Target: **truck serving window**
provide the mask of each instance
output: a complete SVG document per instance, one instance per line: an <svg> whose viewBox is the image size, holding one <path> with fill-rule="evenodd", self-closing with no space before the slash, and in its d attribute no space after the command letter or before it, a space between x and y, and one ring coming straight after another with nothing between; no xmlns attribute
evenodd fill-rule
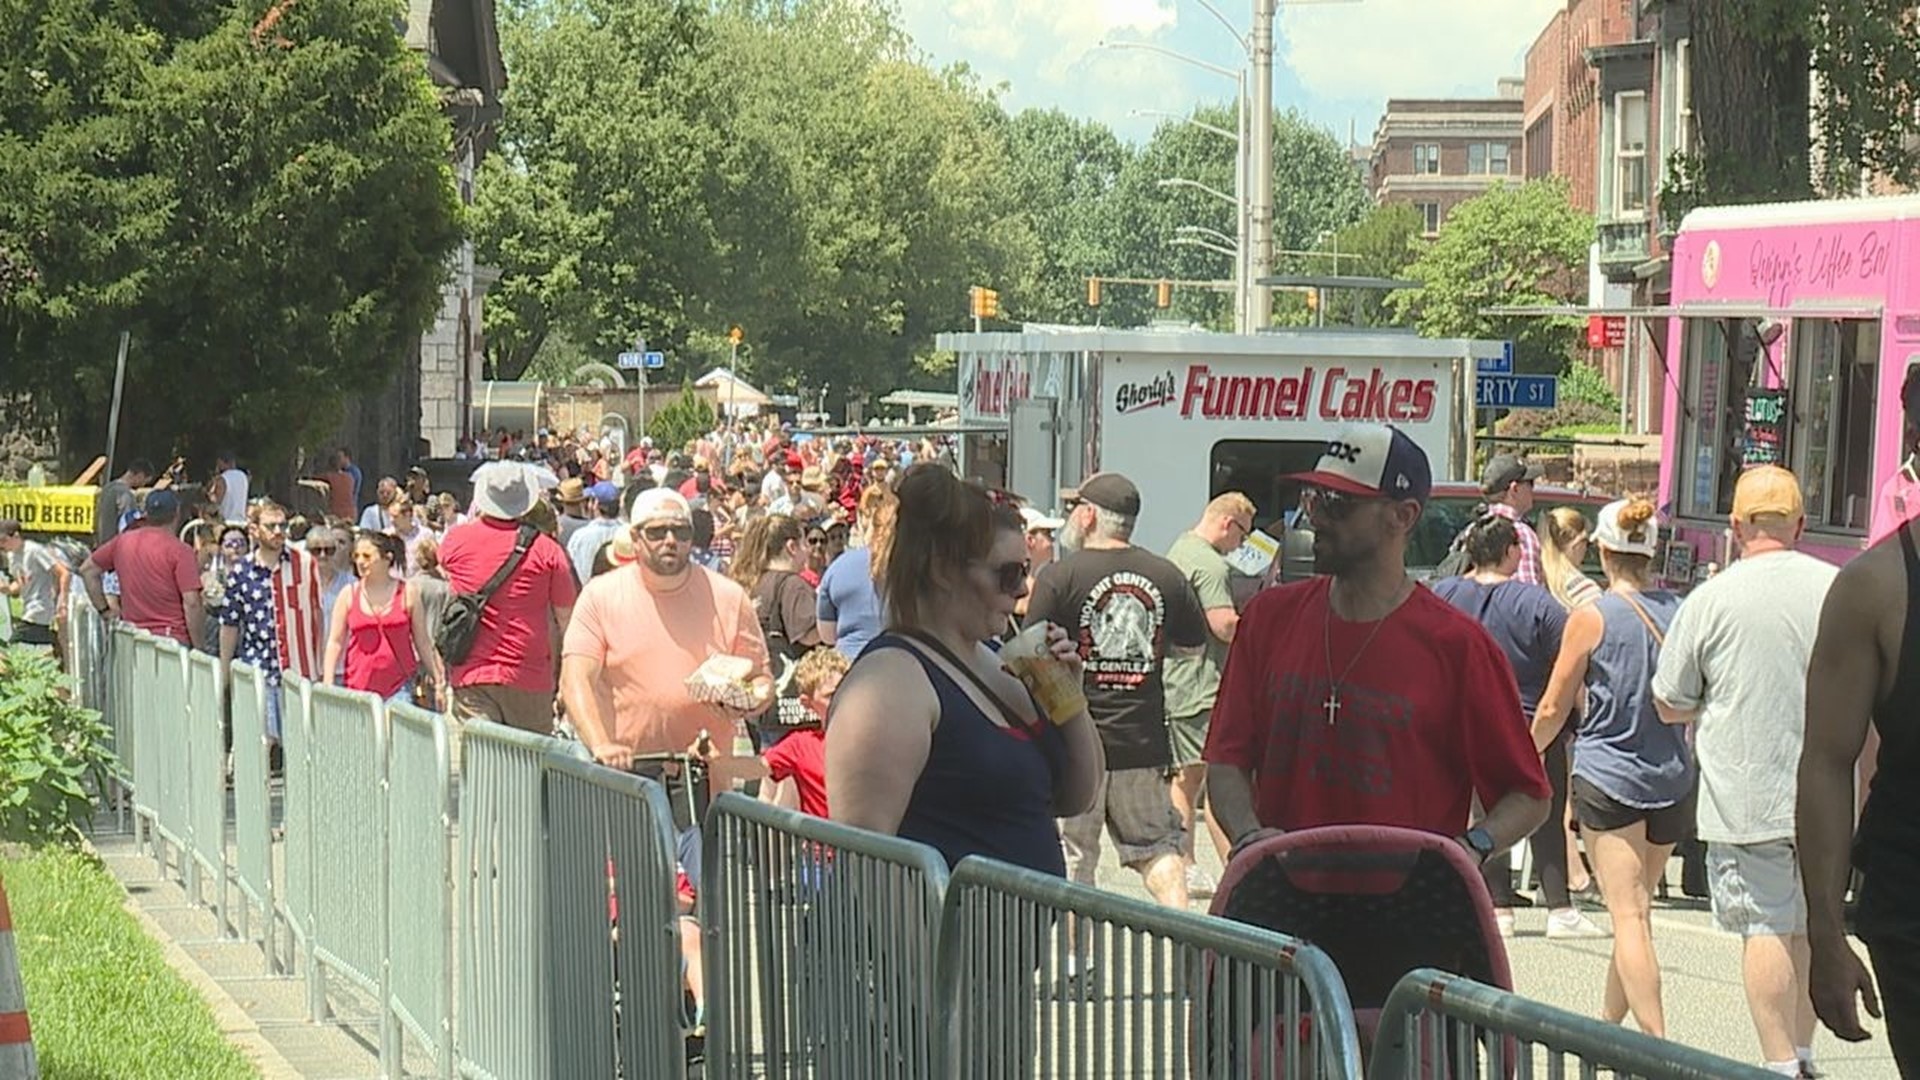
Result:
<svg viewBox="0 0 1920 1080"><path fill-rule="evenodd" d="M1231 440L1214 443L1210 455L1208 500L1233 490L1243 493L1255 503L1255 527L1283 540L1282 579L1296 580L1312 574L1311 533L1284 531L1283 521L1294 513L1299 501L1299 485L1282 477L1314 469L1327 444L1324 438L1304 440Z"/></svg>
<svg viewBox="0 0 1920 1080"><path fill-rule="evenodd" d="M1794 452L1793 465L1803 484L1809 527L1866 532L1874 494L1871 461L1875 419L1877 371L1881 348L1879 320L1801 319L1793 323L1792 402L1794 428L1789 441Z"/></svg>
<svg viewBox="0 0 1920 1080"><path fill-rule="evenodd" d="M1683 340L1685 381L1681 402L1679 454L1667 467L1673 468L1679 513L1690 518L1717 518L1730 513L1733 487L1741 467L1740 441L1747 389L1760 385L1763 352L1756 320L1690 317L1684 320Z"/></svg>

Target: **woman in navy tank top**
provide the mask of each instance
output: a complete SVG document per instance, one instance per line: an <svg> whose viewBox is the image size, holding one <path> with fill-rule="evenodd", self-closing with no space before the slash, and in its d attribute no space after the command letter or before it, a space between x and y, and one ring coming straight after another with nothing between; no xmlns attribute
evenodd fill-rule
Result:
<svg viewBox="0 0 1920 1080"><path fill-rule="evenodd" d="M833 819L928 844L954 865L969 855L981 855L1055 875L1065 874L1055 819L1082 812L1090 805L1105 765L1101 745L1085 710L1057 725L1048 721L1021 683L1004 670L988 644L1004 630L1027 586L1024 523L1013 506L937 464L910 468L898 486L898 519L888 548L874 551L874 575L887 604L887 631L867 645L838 690L828 722L826 739L828 800ZM1051 642L1078 678L1080 660L1061 630L1053 627Z"/></svg>

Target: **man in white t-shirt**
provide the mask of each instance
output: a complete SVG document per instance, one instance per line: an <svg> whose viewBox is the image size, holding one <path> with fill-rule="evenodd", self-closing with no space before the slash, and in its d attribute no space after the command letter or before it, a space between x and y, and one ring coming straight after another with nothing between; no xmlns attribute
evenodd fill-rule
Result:
<svg viewBox="0 0 1920 1080"><path fill-rule="evenodd" d="M1794 846L1797 776L1805 725L1806 673L1824 600L1838 567L1795 550L1805 524L1800 484L1794 474L1775 465L1747 469L1736 485L1730 522L1742 557L1689 594L1670 627L1652 686L1661 718L1668 723L1694 723L1701 780L1696 829L1707 845L1712 905L1719 927L1744 937L1743 973L1749 1005L1766 1067L1788 1076L1812 1075L1811 1044L1815 1019L1809 998L1807 916Z"/></svg>
<svg viewBox="0 0 1920 1080"><path fill-rule="evenodd" d="M216 460L217 475L207 495L219 506L223 521L231 522L244 522L248 520L247 509L250 496L250 476L238 467L235 455L231 451L221 453Z"/></svg>

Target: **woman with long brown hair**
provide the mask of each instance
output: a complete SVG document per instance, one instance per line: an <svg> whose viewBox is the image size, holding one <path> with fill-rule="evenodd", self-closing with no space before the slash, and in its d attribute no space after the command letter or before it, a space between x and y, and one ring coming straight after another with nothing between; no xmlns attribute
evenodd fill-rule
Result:
<svg viewBox="0 0 1920 1080"><path fill-rule="evenodd" d="M445 673L432 643L426 612L418 588L410 588L397 572L405 557L403 542L395 535L362 530L355 538L352 558L359 580L335 605L322 668L330 682L344 666L344 685L351 689L369 691L392 702L413 703L411 688L416 676L424 675L436 698L444 697Z"/></svg>
<svg viewBox="0 0 1920 1080"><path fill-rule="evenodd" d="M1066 872L1055 820L1081 813L1091 804L1104 769L1104 752L1085 708L1051 723L1022 683L1006 671L987 643L1002 632L1027 584L1023 521L1010 503L934 464L910 469L900 484L898 513L876 563L886 601L886 630L867 647L836 693L827 730L828 803L834 819L930 844L953 864L978 853L1058 876ZM1048 628L1049 649L1078 682L1081 668L1077 649L1060 627Z"/></svg>

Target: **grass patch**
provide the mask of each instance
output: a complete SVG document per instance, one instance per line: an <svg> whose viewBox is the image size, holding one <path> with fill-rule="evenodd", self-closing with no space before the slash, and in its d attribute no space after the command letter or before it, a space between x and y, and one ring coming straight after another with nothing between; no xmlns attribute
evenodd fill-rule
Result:
<svg viewBox="0 0 1920 1080"><path fill-rule="evenodd" d="M12 913L36 1050L44 1080L222 1080L258 1076L246 1058L220 1035L208 1006L163 960L161 949L123 907L123 893L112 877L89 856L75 851L52 847L0 859Z"/></svg>

